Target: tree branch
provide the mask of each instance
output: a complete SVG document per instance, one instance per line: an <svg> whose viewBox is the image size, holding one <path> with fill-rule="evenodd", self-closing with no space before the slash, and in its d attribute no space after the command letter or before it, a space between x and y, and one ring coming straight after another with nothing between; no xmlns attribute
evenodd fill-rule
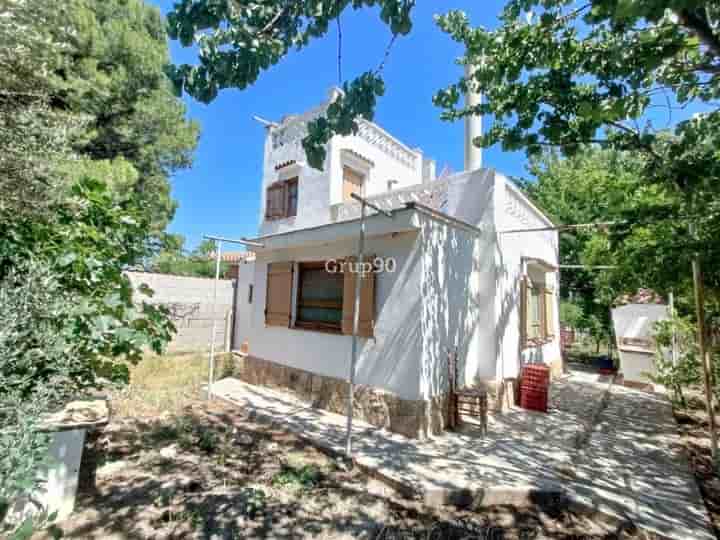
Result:
<svg viewBox="0 0 720 540"><path fill-rule="evenodd" d="M712 28L706 19L699 15L696 11L684 9L676 12L682 25L696 35L712 52L715 57L720 56L720 39L714 33Z"/></svg>

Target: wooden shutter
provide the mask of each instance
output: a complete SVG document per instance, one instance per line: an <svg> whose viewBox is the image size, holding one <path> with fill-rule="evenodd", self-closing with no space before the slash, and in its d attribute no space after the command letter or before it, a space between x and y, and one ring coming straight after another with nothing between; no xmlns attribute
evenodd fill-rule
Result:
<svg viewBox="0 0 720 540"><path fill-rule="evenodd" d="M363 175L346 166L343 169L343 201L350 201L352 193L362 194Z"/></svg>
<svg viewBox="0 0 720 540"><path fill-rule="evenodd" d="M359 320L358 335L364 337L373 337L374 333L375 298L375 280L376 276L374 270L366 273L361 279L360 296L360 315ZM354 317L355 285L356 279L361 275L357 272L350 272L347 267L344 273L342 333L351 335L353 333ZM352 258L347 260L355 270L356 258ZM374 260L375 256L365 256L365 262L370 262Z"/></svg>
<svg viewBox="0 0 720 540"><path fill-rule="evenodd" d="M273 219L284 217L286 209L285 208L285 186L282 184L275 184L267 188L266 203L266 218Z"/></svg>
<svg viewBox="0 0 720 540"><path fill-rule="evenodd" d="M291 318L292 300L293 262L285 262L283 263L274 263L268 264L267 277L267 287L265 317L265 322L267 326L278 326L289 327Z"/></svg>
<svg viewBox="0 0 720 540"><path fill-rule="evenodd" d="M520 325L520 338L521 348L527 348L529 317L529 293L527 279L523 276L521 276L520 281Z"/></svg>
<svg viewBox="0 0 720 540"><path fill-rule="evenodd" d="M544 294L544 333L544 338L553 338L555 333L554 332L554 291L548 287L543 290Z"/></svg>
<svg viewBox="0 0 720 540"><path fill-rule="evenodd" d="M296 216L297 212L298 192L298 178L294 178L285 182L285 200L284 217L291 217Z"/></svg>

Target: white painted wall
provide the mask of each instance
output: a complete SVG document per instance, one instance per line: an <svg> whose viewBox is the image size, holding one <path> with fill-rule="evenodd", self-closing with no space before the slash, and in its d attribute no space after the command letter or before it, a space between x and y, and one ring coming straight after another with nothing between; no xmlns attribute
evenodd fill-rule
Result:
<svg viewBox="0 0 720 540"><path fill-rule="evenodd" d="M256 299L256 293L254 284L255 274L255 261L239 263L235 290L236 294L235 301L235 307L233 327L233 340L234 348L239 350L242 343L246 341L250 341L251 337L249 330L252 313L252 306ZM250 299L250 289L252 286L252 299Z"/></svg>
<svg viewBox="0 0 720 540"><path fill-rule="evenodd" d="M497 319L496 326L499 345L496 377L499 379L518 376L521 361L533 363L541 362L548 363L558 360L561 356L559 334L559 304L557 292L554 314L555 339L543 345L521 349L520 336L520 279L523 274L522 257L538 258L554 265L559 265L559 243L557 231L541 231L498 235L499 250L501 254L497 272L499 294L496 299ZM498 231L520 229L547 227L553 225L502 175L495 172L495 212ZM537 281L546 278L546 284L559 292L559 274L550 272L543 277L530 269L530 277Z"/></svg>
<svg viewBox="0 0 720 540"><path fill-rule="evenodd" d="M461 386L470 385L493 376L495 363L494 316L493 302L495 294L493 254L494 239L491 233L479 234L426 216L421 218L421 236L423 257L422 288L422 333L423 341L421 379L421 395L426 399L447 392L448 354L457 350L458 382Z"/></svg>
<svg viewBox="0 0 720 540"><path fill-rule="evenodd" d="M423 175L423 157L421 152L412 150L390 135L377 125L369 122L364 122L360 134L346 137L337 136L332 139L330 145L330 204L337 204L343 202L342 197L343 175L342 170L343 166L342 151L348 149L352 150L374 163L365 182L365 196L372 196L388 191L388 180L396 180L395 188L401 188L422 183Z"/></svg>
<svg viewBox="0 0 720 540"><path fill-rule="evenodd" d="M366 244L367 253L383 257L394 257L397 263L396 273L379 273L376 278L376 325L374 338L360 338L360 348L356 376L357 384L370 385L392 392L405 399L418 399L420 394L420 369L422 353L421 290L422 254L417 232L405 232L400 234L368 238ZM264 317L266 290L267 264L271 262L326 260L354 255L356 251L356 241L342 241L324 245L267 252L258 251L255 268L255 298L251 309L250 336L250 354L263 359L327 376L347 379L351 350L351 336L319 332L303 329L265 326Z"/></svg>
<svg viewBox="0 0 720 540"><path fill-rule="evenodd" d="M316 108L299 115L291 115L283 119L280 125L266 129L259 222L259 232L261 236L321 225L331 222L330 205L342 203L343 167L345 160L342 155L343 150L351 150L374 163L366 180L365 195L371 196L386 192L388 188L388 180L396 180L395 189L423 183L423 152L411 149L372 122L362 121L357 135L333 137L326 147L327 157L322 171L308 167L301 143L302 138L307 134L307 123L323 112L335 96L332 90L327 100ZM278 181L298 176L298 202L297 215L286 219L265 221L266 193L268 186ZM290 162L296 163L287 167L275 168ZM429 175L431 167L428 160L426 171Z"/></svg>

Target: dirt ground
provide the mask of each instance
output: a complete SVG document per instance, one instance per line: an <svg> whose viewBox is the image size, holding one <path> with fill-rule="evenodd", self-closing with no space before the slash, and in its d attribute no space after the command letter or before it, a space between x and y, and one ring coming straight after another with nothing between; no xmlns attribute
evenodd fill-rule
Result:
<svg viewBox="0 0 720 540"><path fill-rule="evenodd" d="M521 510L508 507L492 507L476 513L451 508L429 509L356 470L346 468L342 461L326 455L277 426L259 423L239 408L216 399L209 405L198 397L204 379L206 358L201 355L152 356L131 369L131 385L111 395L112 422L104 431L91 437L84 454L76 511L69 520L58 524L65 538L98 540L181 539L371 539L375 540L536 539L592 540L642 537L635 531L620 532L567 509L565 500L538 501L535 506ZM232 359L220 364L223 375L232 374ZM50 539L50 532L36 534L35 540Z"/></svg>
<svg viewBox="0 0 720 540"><path fill-rule="evenodd" d="M688 454L690 464L699 486L711 519L716 537L720 539L720 478L712 464L708 416L704 408L705 406L698 391L688 397L686 407L676 406L674 410L684 445ZM716 423L720 423L720 418L716 416Z"/></svg>
<svg viewBox="0 0 720 540"><path fill-rule="evenodd" d="M290 539L310 538L337 539L406 539L514 538L600 539L637 537L610 531L582 516L564 510L562 501L540 502L536 507L520 510L504 507L489 508L481 513L447 509L429 509L403 497L381 483L354 470L346 471L341 462L325 455L276 427L258 424L237 409L217 401L209 407L200 401L187 407L181 414L141 420L117 419L95 442L93 455L98 465L94 488L85 488L79 495L76 514L60 525L66 538L98 539L165 539L188 538L208 539L261 538Z"/></svg>

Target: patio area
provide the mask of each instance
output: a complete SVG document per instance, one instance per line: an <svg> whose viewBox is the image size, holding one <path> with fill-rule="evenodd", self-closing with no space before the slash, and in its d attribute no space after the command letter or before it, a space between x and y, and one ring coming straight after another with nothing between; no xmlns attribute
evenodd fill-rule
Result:
<svg viewBox="0 0 720 540"><path fill-rule="evenodd" d="M515 408L504 414L490 416L487 435L483 437L477 428L467 424L462 430L424 441L412 440L359 421L353 421L353 454L355 464L412 497L418 498L430 505L455 504L472 507L506 504L522 505L549 496L565 496L614 523L631 521L638 526L671 538L713 539L702 499L684 458L672 444L677 434L669 404L664 397L613 387L612 378L575 370L567 376L553 382L549 415ZM280 425L330 453L343 455L345 446L346 420L345 416L314 408L285 391L251 385L228 377L213 384L214 395L251 411L259 419ZM638 432L628 429L637 424Z"/></svg>

